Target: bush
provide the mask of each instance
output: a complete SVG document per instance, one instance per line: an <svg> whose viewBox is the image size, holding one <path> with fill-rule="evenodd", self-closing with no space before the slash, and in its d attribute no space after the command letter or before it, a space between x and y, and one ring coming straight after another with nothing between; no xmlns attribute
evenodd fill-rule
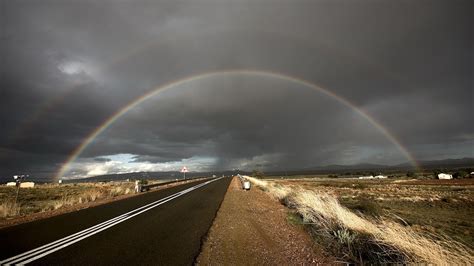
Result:
<svg viewBox="0 0 474 266"><path fill-rule="evenodd" d="M382 214L382 210L380 206L376 203L373 201L367 199L363 199L355 205L349 208L351 209L359 212L365 215L374 217L378 217Z"/></svg>
<svg viewBox="0 0 474 266"><path fill-rule="evenodd" d="M453 174L453 178L463 178L469 175L468 174L466 171L461 170L461 171L456 172Z"/></svg>
<svg viewBox="0 0 474 266"><path fill-rule="evenodd" d="M355 183L357 184L353 184L352 187L352 188L357 189L365 189L369 187L365 184L363 183Z"/></svg>
<svg viewBox="0 0 474 266"><path fill-rule="evenodd" d="M262 171L258 170L253 170L252 172L252 176L261 178L262 177L266 176L265 175Z"/></svg>
<svg viewBox="0 0 474 266"><path fill-rule="evenodd" d="M406 174L407 177L413 178L417 176L414 172L410 171L409 170Z"/></svg>
<svg viewBox="0 0 474 266"><path fill-rule="evenodd" d="M303 224L303 220L301 216L298 213L294 212L288 212L287 217L287 222L292 225L301 225Z"/></svg>

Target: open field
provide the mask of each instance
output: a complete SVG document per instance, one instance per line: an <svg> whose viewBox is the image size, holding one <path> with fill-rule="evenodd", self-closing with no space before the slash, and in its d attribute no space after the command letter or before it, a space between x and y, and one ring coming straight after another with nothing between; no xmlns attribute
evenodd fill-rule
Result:
<svg viewBox="0 0 474 266"><path fill-rule="evenodd" d="M366 263L384 262L405 263L415 263L426 262L438 264L471 262L474 258L472 239L472 227L474 179L456 180L408 180L404 179L368 180L332 178L270 179L261 180L248 177L252 182L294 211L296 220L300 219L301 223L306 225L309 233L313 236L316 243L326 248L327 252L345 262Z"/></svg>
<svg viewBox="0 0 474 266"><path fill-rule="evenodd" d="M474 179L434 180L391 180L330 179L312 179L276 180L276 182L292 186L300 186L307 189L323 192L336 196L341 204L358 213L368 216L389 218L420 231L432 232L444 234L469 246L474 249L474 219Z"/></svg>

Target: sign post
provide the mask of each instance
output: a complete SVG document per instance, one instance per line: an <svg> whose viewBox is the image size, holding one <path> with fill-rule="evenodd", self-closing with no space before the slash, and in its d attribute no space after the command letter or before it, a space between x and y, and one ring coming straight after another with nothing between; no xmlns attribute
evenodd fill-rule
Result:
<svg viewBox="0 0 474 266"><path fill-rule="evenodd" d="M183 169L182 167L181 171L183 174L183 178L186 179L186 172L188 172L188 170L186 166L183 166Z"/></svg>

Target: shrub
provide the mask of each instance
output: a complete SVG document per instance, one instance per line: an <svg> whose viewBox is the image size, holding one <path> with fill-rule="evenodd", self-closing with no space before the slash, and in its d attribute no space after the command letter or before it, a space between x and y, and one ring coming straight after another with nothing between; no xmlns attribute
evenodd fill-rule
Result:
<svg viewBox="0 0 474 266"><path fill-rule="evenodd" d="M409 170L406 174L407 177L413 178L417 176L414 172L410 171Z"/></svg>
<svg viewBox="0 0 474 266"><path fill-rule="evenodd" d="M360 201L355 205L349 208L351 209L360 212L365 215L374 217L378 217L382 214L382 210L380 206L375 202L371 200L365 199L364 199Z"/></svg>
<svg viewBox="0 0 474 266"><path fill-rule="evenodd" d="M302 217L297 213L295 212L288 212L287 217L287 221L289 224L296 225L302 225L303 223Z"/></svg>
<svg viewBox="0 0 474 266"><path fill-rule="evenodd" d="M355 183L357 184L353 184L352 187L352 188L357 189L365 189L369 187L365 184L363 183Z"/></svg>
<svg viewBox="0 0 474 266"><path fill-rule="evenodd" d="M461 170L461 171L456 172L453 174L453 178L463 178L469 175L468 174L466 171Z"/></svg>

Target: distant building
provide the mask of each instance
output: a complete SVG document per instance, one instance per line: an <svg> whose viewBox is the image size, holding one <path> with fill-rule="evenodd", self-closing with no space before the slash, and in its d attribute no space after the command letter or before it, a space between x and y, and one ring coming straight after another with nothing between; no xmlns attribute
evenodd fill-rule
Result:
<svg viewBox="0 0 474 266"><path fill-rule="evenodd" d="M453 176L451 174L447 174L441 173L439 174L438 175L438 179L453 179Z"/></svg>
<svg viewBox="0 0 474 266"><path fill-rule="evenodd" d="M9 182L5 185L8 186L16 186L16 182Z"/></svg>
<svg viewBox="0 0 474 266"><path fill-rule="evenodd" d="M363 176L359 177L359 179L374 179L374 177L372 176Z"/></svg>
<svg viewBox="0 0 474 266"><path fill-rule="evenodd" d="M33 188L35 185L35 183L33 182L22 182L20 185L21 188Z"/></svg>
<svg viewBox="0 0 474 266"><path fill-rule="evenodd" d="M373 178L378 179L386 179L387 177L388 176L378 175Z"/></svg>

